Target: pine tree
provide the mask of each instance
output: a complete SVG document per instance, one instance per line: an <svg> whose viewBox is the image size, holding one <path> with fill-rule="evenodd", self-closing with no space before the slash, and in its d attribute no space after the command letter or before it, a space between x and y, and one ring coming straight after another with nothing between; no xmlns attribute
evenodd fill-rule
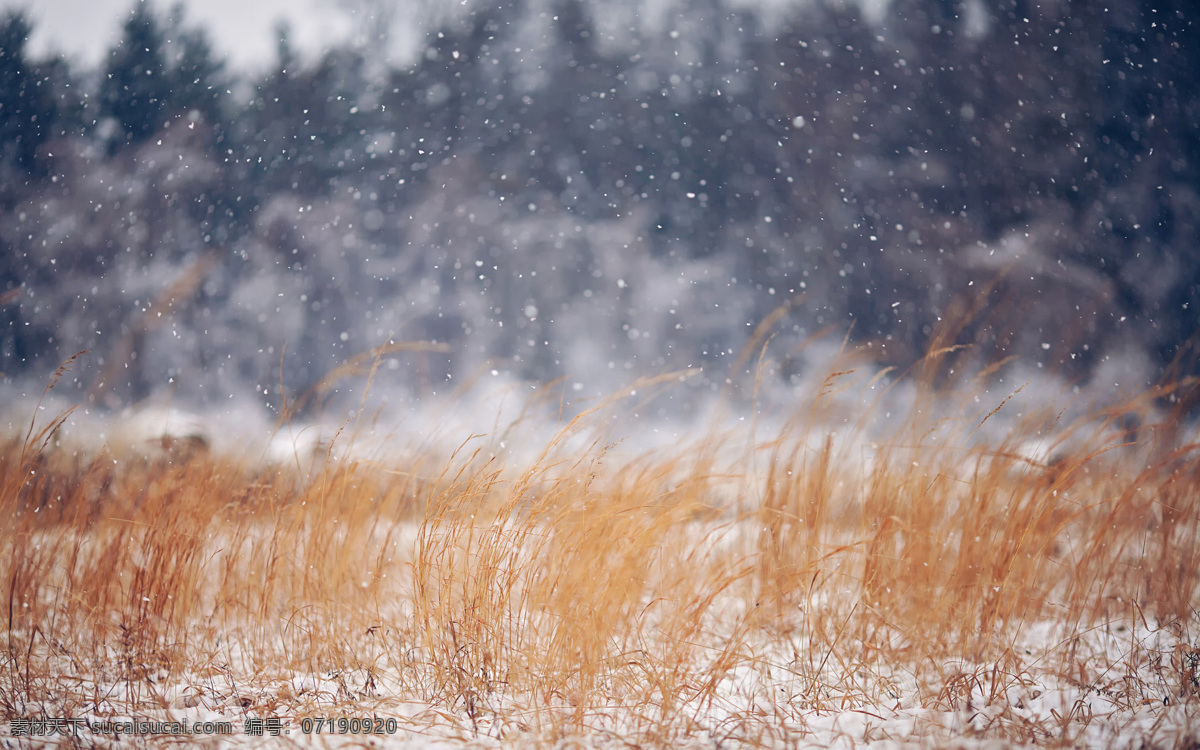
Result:
<svg viewBox="0 0 1200 750"><path fill-rule="evenodd" d="M224 121L223 105L227 88L223 80L224 64L213 56L212 47L206 34L200 29L187 27L183 21L183 5L177 5L169 31L177 50L169 59L170 68L167 72L170 88L167 113L196 110L203 114L207 123L216 126Z"/></svg>
<svg viewBox="0 0 1200 750"><path fill-rule="evenodd" d="M0 19L0 158L6 161L14 161L18 167L28 173L34 170L38 149L51 134L56 115L55 103L49 93L50 87L37 80L38 69L27 60L25 47L32 27L22 12L12 12Z"/></svg>
<svg viewBox="0 0 1200 750"><path fill-rule="evenodd" d="M136 143L147 139L163 125L164 109L171 95L171 82L167 76L163 34L158 20L145 2L137 2L124 26L122 37L110 51L108 64L100 88L101 110L115 119L122 132L122 140Z"/></svg>

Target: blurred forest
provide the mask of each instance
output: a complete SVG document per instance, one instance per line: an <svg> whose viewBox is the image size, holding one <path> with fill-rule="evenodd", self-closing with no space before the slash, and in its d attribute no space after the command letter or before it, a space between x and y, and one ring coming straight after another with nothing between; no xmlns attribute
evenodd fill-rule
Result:
<svg viewBox="0 0 1200 750"><path fill-rule="evenodd" d="M63 59L31 59L25 48L31 25L19 12L0 19L0 372L42 382L62 360L85 348L93 364L73 387L110 405L134 402L165 388L198 402L314 386L341 362L388 341L430 340L448 345L446 352L396 356L391 386L420 391L492 366L534 383L565 376L600 388L683 367L708 367L720 384L761 321L774 312L771 378L785 384L805 373L803 343L826 329L849 334L881 364L910 365L934 342L970 344L971 368L1010 358L1081 383L1112 357L1143 363L1150 378L1188 354L1200 307L1200 27L1192 0L1116 0L1108 4L1044 0L896 0L870 19L853 3L813 0L783 9L722 0L669 0L651 23L641 0L472 0L454 16L429 12L424 46L409 63L386 63L387 22L314 60L296 56L281 25L275 70L259 77L225 68L204 32L176 11L136 2L100 70L76 70ZM364 20L389 8L382 0L361 0Z"/></svg>

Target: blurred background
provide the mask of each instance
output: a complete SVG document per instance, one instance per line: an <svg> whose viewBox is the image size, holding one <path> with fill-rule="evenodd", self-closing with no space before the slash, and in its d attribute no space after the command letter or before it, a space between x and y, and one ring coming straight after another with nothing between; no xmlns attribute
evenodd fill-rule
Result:
<svg viewBox="0 0 1200 750"><path fill-rule="evenodd" d="M1135 386L1169 374L1191 373L1200 299L1200 16L1191 0L1116 0L1107 4L1044 0L505 0L167 4L60 0L25 8L9 4L0 21L0 370L8 393L37 393L61 361L87 350L60 387L70 398L115 409L162 395L201 410L237 404L272 415L285 394L304 410L358 405L365 377L342 378L347 360L384 346L371 393L380 402L420 400L481 379L533 385L559 380L567 398L585 398L664 371L695 370L677 409L718 390L750 397L757 370L760 396L784 399L848 336L872 365L909 367L934 345L964 344L947 369L1039 372L1073 385Z"/></svg>

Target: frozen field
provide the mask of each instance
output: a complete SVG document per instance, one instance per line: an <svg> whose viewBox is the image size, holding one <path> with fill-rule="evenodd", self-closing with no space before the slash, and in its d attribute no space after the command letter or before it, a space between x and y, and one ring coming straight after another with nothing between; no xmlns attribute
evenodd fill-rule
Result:
<svg viewBox="0 0 1200 750"><path fill-rule="evenodd" d="M331 746L798 747L999 746L1191 747L1200 703L1197 597L1198 478L1192 445L1148 450L1110 442L1111 431L1058 428L1054 452L1014 428L986 445L978 425L1003 416L994 403L959 420L898 419L887 439L817 429L825 394L771 433L720 432L637 451L597 436L585 414L520 461L497 453L487 436L463 440L459 451L368 455L332 437L294 450L295 465L185 442L187 419L158 416L162 434L85 452L40 434L9 439L1 456L6 527L0 557L9 606L0 694L6 733L40 737L48 719L76 732L85 746L116 744L119 730L153 745L178 741L177 731L216 746L302 745ZM506 440L539 432L505 430Z"/></svg>

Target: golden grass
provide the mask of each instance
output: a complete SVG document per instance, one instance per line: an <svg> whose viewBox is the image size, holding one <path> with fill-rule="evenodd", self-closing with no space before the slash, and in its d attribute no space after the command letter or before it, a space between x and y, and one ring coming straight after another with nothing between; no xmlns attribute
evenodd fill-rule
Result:
<svg viewBox="0 0 1200 750"><path fill-rule="evenodd" d="M206 718L283 717L297 742L304 716L377 716L398 718L397 744L470 737L537 745L574 740L618 746L764 746L912 740L940 746L978 738L1056 746L1109 742L1165 746L1194 744L1200 698L1197 599L1200 588L1200 478L1195 445L1158 445L1149 395L1068 426L1055 414L1027 416L1008 435L989 429L1014 403L917 387L911 410L882 436L833 412L843 375L836 369L784 426L736 436L715 430L669 449L635 452L591 434L597 415L584 414L565 427L530 465L505 465L467 438L455 456L418 455L403 462L340 460L302 482L289 470L222 455L144 457L115 447L90 456L48 448L57 423L36 426L0 446L0 574L8 602L0 672L0 712L9 720L44 716ZM1053 462L1030 458L1018 445L1039 432L1057 444ZM1145 424L1123 434L1106 428L1130 411Z"/></svg>

